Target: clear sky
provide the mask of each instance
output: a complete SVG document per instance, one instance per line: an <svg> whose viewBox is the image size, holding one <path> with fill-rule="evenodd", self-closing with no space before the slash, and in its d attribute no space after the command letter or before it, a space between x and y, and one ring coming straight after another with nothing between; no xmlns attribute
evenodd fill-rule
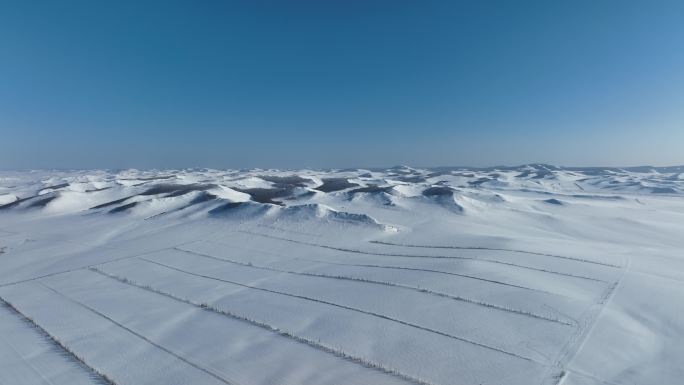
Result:
<svg viewBox="0 0 684 385"><path fill-rule="evenodd" d="M18 168L317 167L488 165L542 162L563 165L684 165L684 1L520 0L377 1L369 0L119 1L20 1L0 0L0 169Z"/></svg>

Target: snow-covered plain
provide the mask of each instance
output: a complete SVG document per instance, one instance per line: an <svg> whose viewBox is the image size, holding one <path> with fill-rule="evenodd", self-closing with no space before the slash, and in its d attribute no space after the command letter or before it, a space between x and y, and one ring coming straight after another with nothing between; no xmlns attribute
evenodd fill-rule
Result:
<svg viewBox="0 0 684 385"><path fill-rule="evenodd" d="M223 384L246 385L295 384L394 384L519 385L678 384L684 374L684 167L613 169L530 165L482 169L397 167L383 170L280 170L44 171L0 172L0 384Z"/></svg>

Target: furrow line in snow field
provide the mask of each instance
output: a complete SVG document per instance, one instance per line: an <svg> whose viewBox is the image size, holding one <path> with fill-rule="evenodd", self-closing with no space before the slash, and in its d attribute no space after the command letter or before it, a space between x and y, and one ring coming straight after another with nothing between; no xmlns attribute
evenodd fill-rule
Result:
<svg viewBox="0 0 684 385"><path fill-rule="evenodd" d="M91 266L87 266L83 267L79 267L62 271L55 272L34 277L2 284L0 284L0 287L4 287L9 286L35 281L46 278L58 275L72 272L86 268ZM114 261L109 261L112 262Z"/></svg>
<svg viewBox="0 0 684 385"><path fill-rule="evenodd" d="M491 309L515 314L570 326L575 324L556 318L553 318L535 313L517 309L504 307L494 304L473 299L449 294L432 290L404 284L386 281L381 281L363 278L340 275L333 275L280 269L243 262L178 248L173 248L176 250L219 261L258 269L297 275L358 282L362 283L389 286L406 289L429 295L452 299L460 302L464 302Z"/></svg>
<svg viewBox="0 0 684 385"><path fill-rule="evenodd" d="M431 385L430 383L413 377L397 370L366 359L349 354L341 350L292 333L264 322L249 318L225 309L221 309L207 302L198 302L183 298L148 285L143 285L125 277L110 273L92 266L89 270L118 281L122 283L155 293L177 301L197 307L201 309L226 316L272 332L284 337L309 346L370 369L377 370L383 373L394 376L418 385Z"/></svg>
<svg viewBox="0 0 684 385"><path fill-rule="evenodd" d="M296 257L293 259L305 260L305 261L321 263L344 266L365 267L385 269L389 269L426 272L453 276L481 281L493 284L500 285L552 295L564 297L564 295L550 292L543 290L528 287L485 278L469 275L445 271L439 270L398 266L367 264L358 264L326 261L322 260L310 259Z"/></svg>
<svg viewBox="0 0 684 385"><path fill-rule="evenodd" d="M102 384L112 385L116 385L114 381L107 376L88 364L85 360L70 349L60 340L55 336L51 334L44 329L34 320L22 312L11 303L0 296L0 305L4 306L9 309L24 321L29 324L42 335L50 341L61 351L68 357L72 359L80 365L85 370L90 373L92 379Z"/></svg>
<svg viewBox="0 0 684 385"><path fill-rule="evenodd" d="M443 249L466 250L478 250L501 251L520 253L543 256L592 264L615 268L622 268L622 266L609 263L590 260L582 258L564 256L552 254L537 252L514 249L498 248L471 246L456 246L434 245L427 245L405 244L396 243L374 240L368 242L383 245L404 247L413 248Z"/></svg>
<svg viewBox="0 0 684 385"><path fill-rule="evenodd" d="M522 265L498 260L483 258L457 256L431 255L418 255L374 252L355 249L351 249L297 240L243 230L236 231L254 235L289 242L316 247L345 252L367 255L371 255L392 257L413 258L438 259L450 259L475 261L489 263L542 272L557 275L586 280L596 281L605 283L609 282L596 278L577 275L568 273Z"/></svg>
<svg viewBox="0 0 684 385"><path fill-rule="evenodd" d="M562 350L557 360L557 364L564 363L569 363L572 359L573 356L579 352L587 341L600 315L612 299L625 276L629 272L631 264L631 260L628 259L628 263L619 280L609 287L599 299L597 303L598 309L591 314L590 319L585 328L580 328L579 331L578 337L575 341L571 340Z"/></svg>
<svg viewBox="0 0 684 385"><path fill-rule="evenodd" d="M368 315L404 325L410 327L439 335L483 348L489 350L494 351L528 361L534 362L544 366L544 363L538 362L531 358L514 353L506 350L491 346L468 339L405 321L385 315L352 307L310 297L273 290L251 285L245 284L208 275L190 272L176 267L141 257L138 259L154 264L190 275L212 280L228 283L247 288L271 293L310 301L324 304Z"/></svg>
<svg viewBox="0 0 684 385"><path fill-rule="evenodd" d="M39 280L41 279L85 269L92 267L134 258L145 255L150 254L169 249L170 247L163 247L165 248L157 249L138 254L116 258L92 264L77 267L70 269L46 274L21 280L5 283L0 284L0 287L11 286L23 283ZM191 242L185 242L176 246L181 246L188 243L193 243Z"/></svg>
<svg viewBox="0 0 684 385"><path fill-rule="evenodd" d="M237 382L227 379L216 373L212 370L204 367L197 363L193 362L179 354L174 352L167 348L153 341L141 334L131 329L108 316L91 307L84 304L39 281L39 284L48 290L98 316L103 318L135 336L143 340L153 346L171 355L181 361L199 370L225 384L230 385L239 385Z"/></svg>

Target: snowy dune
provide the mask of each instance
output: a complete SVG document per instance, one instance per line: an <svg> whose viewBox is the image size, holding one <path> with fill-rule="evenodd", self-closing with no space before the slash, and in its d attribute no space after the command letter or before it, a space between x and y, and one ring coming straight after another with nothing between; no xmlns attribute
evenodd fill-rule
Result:
<svg viewBox="0 0 684 385"><path fill-rule="evenodd" d="M391 384L520 385L677 384L684 375L684 256L684 167L566 168L544 165L479 169L447 168L434 169L264 170L56 171L0 172L0 384L224 384L247 385L294 384Z"/></svg>

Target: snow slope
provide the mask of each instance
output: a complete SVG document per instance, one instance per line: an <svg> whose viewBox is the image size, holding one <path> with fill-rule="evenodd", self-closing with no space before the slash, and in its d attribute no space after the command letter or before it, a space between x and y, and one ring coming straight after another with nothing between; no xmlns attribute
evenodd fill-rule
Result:
<svg viewBox="0 0 684 385"><path fill-rule="evenodd" d="M677 384L684 375L684 256L684 167L568 168L536 164L516 167L419 169L402 166L389 169L307 170L121 170L0 172L0 384L393 384L518 385Z"/></svg>

